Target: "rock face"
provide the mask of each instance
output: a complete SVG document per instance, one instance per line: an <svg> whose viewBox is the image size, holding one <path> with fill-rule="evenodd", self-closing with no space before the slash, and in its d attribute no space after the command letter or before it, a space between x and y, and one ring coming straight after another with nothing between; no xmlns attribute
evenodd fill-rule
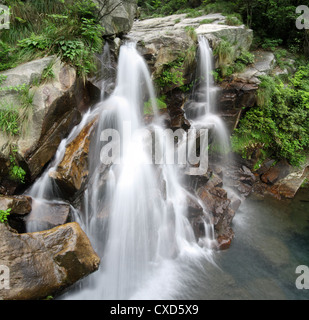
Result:
<svg viewBox="0 0 309 320"><path fill-rule="evenodd" d="M272 52L264 51L259 50L254 52L253 53L255 57L255 60L252 66L250 66L244 71L235 75L235 79L238 81L242 82L255 84L259 84L260 82L257 77L264 75L269 75L273 70L274 69L276 60L274 55Z"/></svg>
<svg viewBox="0 0 309 320"><path fill-rule="evenodd" d="M168 100L169 109L180 110L184 104L186 97L179 98L180 94L175 89L187 84L192 84L195 76L196 66L196 56L198 44L198 36L203 36L207 38L214 49L223 37L233 46L235 59L239 56L243 50L249 50L253 37L253 31L242 26L233 26L225 25L225 17L220 14L211 14L193 18L187 18L185 13L166 17L149 19L135 22L131 31L128 37L138 41L138 49L144 57L148 64L155 82L159 81L160 87L160 79L165 77L165 70L175 72L170 66L181 60L185 56L186 58L183 64L183 68L177 70L177 77L182 77L183 81L180 83L174 83L169 86L164 86L163 94L170 93L173 89L172 98ZM230 132L236 127L241 116L243 106L250 107L254 105L256 101L256 91L259 86L255 83L251 83L246 80L227 81L222 84L222 89L218 97L219 110L227 125ZM257 59L256 64L262 68L259 63Z"/></svg>
<svg viewBox="0 0 309 320"><path fill-rule="evenodd" d="M137 0L127 0L123 1L117 0L103 0L105 1L94 0L98 7L101 12L100 14L102 17L101 21L101 25L105 28L105 35L108 36L119 35L128 33L131 29L137 12Z"/></svg>
<svg viewBox="0 0 309 320"><path fill-rule="evenodd" d="M8 142L8 136L2 132L0 134L0 161L3 174L2 179L8 174L10 163L9 158L12 152L12 146L14 146L15 152L15 157L20 165L26 170L28 180L34 180L40 173L42 169L53 157L61 141L80 120L81 117L80 112L89 106L92 102L89 93L90 87L86 85L77 77L76 72L72 67L62 64L59 60L54 57L48 57L21 65L16 68L0 73L6 78L1 85L0 95L3 103L9 105L14 105L14 108L21 109L20 93L10 89L14 87L27 86L32 88L26 94L31 103L27 108L27 118L23 122L20 134L11 138L10 145ZM50 81L42 81L42 75L47 68L51 68L54 76Z"/></svg>
<svg viewBox="0 0 309 320"><path fill-rule="evenodd" d="M88 123L81 131L79 135L67 146L63 159L58 166L56 171L50 173L50 177L54 179L57 184L64 194L70 197L72 197L76 192L80 191L87 181L89 171L88 160L88 156L91 138L96 126L97 118Z"/></svg>
<svg viewBox="0 0 309 320"><path fill-rule="evenodd" d="M233 168L229 168L230 176L226 180L223 186L222 172L219 168L210 168L204 176L193 176L187 175L186 183L188 189L192 191L203 204L204 208L210 216L211 221L214 226L215 238L217 241L217 247L214 249L224 250L229 248L234 237L234 232L232 228L232 222L236 212L239 208L241 204L241 199L251 193L255 179L249 168L239 169L234 169L233 176L231 173ZM194 230L197 239L205 237L205 227L203 215L203 209L199 203L193 202L189 199L188 203L189 219ZM235 193L228 195L225 186L235 190Z"/></svg>
<svg viewBox="0 0 309 320"><path fill-rule="evenodd" d="M296 194L302 185L309 176L309 158L300 168L293 168L286 160L282 160L276 164L272 166L273 161L268 161L256 172L259 174L260 178L254 186L255 192L262 195L266 194L270 194L278 199L290 199L294 198Z"/></svg>
<svg viewBox="0 0 309 320"><path fill-rule="evenodd" d="M72 215L71 208L69 204L55 201L46 201L37 199L32 201L32 210L30 214L26 217L27 229L25 226L24 229L29 232L40 231L48 230L65 224L72 221ZM17 231L22 232L18 228Z"/></svg>
<svg viewBox="0 0 309 320"><path fill-rule="evenodd" d="M49 296L54 296L80 279L97 270L99 266L100 260L92 248L88 239L77 223L71 223L48 231L29 234L18 234L13 232L4 224L0 224L0 239L1 243L0 254L0 264L8 267L10 272L9 283L9 289L0 290L0 299L9 300L30 300L43 299Z"/></svg>
<svg viewBox="0 0 309 320"><path fill-rule="evenodd" d="M165 66L175 61L185 52L192 47L196 49L197 45L197 36L201 35L209 39L212 44L217 43L223 37L233 44L238 44L235 48L236 57L240 53L240 49L249 49L252 42L253 31L242 26L237 27L224 25L225 17L220 14L210 14L195 18L187 18L185 13L166 17L149 19L135 22L131 31L128 36L138 41L139 49L150 66L154 79L158 78L161 74ZM194 59L194 55L191 61L191 66L187 66L188 70L192 70ZM208 23L204 24L206 20Z"/></svg>

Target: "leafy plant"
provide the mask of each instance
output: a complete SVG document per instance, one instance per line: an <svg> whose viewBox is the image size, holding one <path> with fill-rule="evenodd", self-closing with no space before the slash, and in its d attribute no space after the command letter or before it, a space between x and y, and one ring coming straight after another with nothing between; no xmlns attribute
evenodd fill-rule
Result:
<svg viewBox="0 0 309 320"><path fill-rule="evenodd" d="M11 212L11 208L4 210L0 210L0 222L2 223L6 223Z"/></svg>
<svg viewBox="0 0 309 320"><path fill-rule="evenodd" d="M247 51L243 51L240 56L235 60L238 61L246 65L248 65L254 63L255 59L255 58L254 54L251 53Z"/></svg>
<svg viewBox="0 0 309 320"><path fill-rule="evenodd" d="M20 166L16 165L14 165L11 169L10 173L10 177L15 181L18 181L22 183L23 185L25 182L25 177L26 173Z"/></svg>
<svg viewBox="0 0 309 320"><path fill-rule="evenodd" d="M245 158L250 158L256 150L262 150L264 155L271 156L277 159L285 158L293 165L297 166L304 161L305 155L309 148L309 93L307 90L309 87L309 65L299 68L294 77L292 77L287 85L283 84L280 79L267 76L261 77L261 83L258 92L258 105L247 112L245 116L241 121L232 138L232 144L234 151L241 153Z"/></svg>
<svg viewBox="0 0 309 320"><path fill-rule="evenodd" d="M69 63L76 67L78 74L84 77L95 70L96 66L95 61L95 54L101 51L103 44L103 36L104 28L99 24L100 17L100 13L97 5L92 0L79 0L75 1L69 0L65 4L63 0L46 0L43 7L42 1L27 1L18 5L12 0L12 21L11 28L0 35L0 45L1 55L6 56L8 60L4 63L0 62L0 70L4 70L8 67L47 55L57 55L64 61ZM11 49L10 44L14 45L14 49Z"/></svg>
<svg viewBox="0 0 309 320"><path fill-rule="evenodd" d="M265 38L263 45L262 43L262 48L265 49L269 49L273 51L275 51L276 47L278 47L281 43L282 45L283 40L281 39L271 39L267 38L266 40Z"/></svg>
<svg viewBox="0 0 309 320"><path fill-rule="evenodd" d="M17 181L23 184L25 183L25 178L26 174L25 170L21 167L20 167L16 158L17 149L11 146L10 163L10 170L9 175L10 173L10 177L13 181Z"/></svg>

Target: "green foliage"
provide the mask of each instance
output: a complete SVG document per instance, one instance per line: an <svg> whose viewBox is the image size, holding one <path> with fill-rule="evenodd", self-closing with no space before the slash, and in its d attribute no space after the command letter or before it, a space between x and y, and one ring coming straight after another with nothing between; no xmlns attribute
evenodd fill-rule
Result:
<svg viewBox="0 0 309 320"><path fill-rule="evenodd" d="M0 35L0 56L6 56L7 60L0 63L0 70L4 70L17 64L48 55L58 55L62 60L71 64L77 69L79 75L84 76L94 71L96 67L95 60L95 54L101 51L103 44L103 40L102 36L104 31L99 22L100 18L96 4L90 0L66 1L66 3L62 0L48 1L44 1L45 5L42 5L42 1L37 0L24 2L16 1L12 1L12 19L11 28Z"/></svg>
<svg viewBox="0 0 309 320"><path fill-rule="evenodd" d="M203 6L206 13L221 13L226 15L235 13L237 8L235 2L236 1L223 1L219 0L215 1L211 0L204 0L203 2Z"/></svg>
<svg viewBox="0 0 309 320"><path fill-rule="evenodd" d="M54 61L51 61L43 71L41 77L41 82L45 82L44 83L52 80L56 77L55 76L53 69Z"/></svg>
<svg viewBox="0 0 309 320"><path fill-rule="evenodd" d="M10 176L12 180L21 182L23 185L25 182L25 177L26 173L20 166L16 165L15 165L11 167L10 172Z"/></svg>
<svg viewBox="0 0 309 320"><path fill-rule="evenodd" d="M258 106L249 110L241 121L232 138L232 144L234 151L241 153L245 158L250 158L256 148L264 151L264 153L277 159L285 158L293 165L297 166L305 159L305 155L309 148L309 93L307 90L309 87L309 65L299 68L294 77L290 79L289 84L285 85L278 79L265 76L261 78L262 82L258 91Z"/></svg>
<svg viewBox="0 0 309 320"><path fill-rule="evenodd" d="M15 135L19 135L20 131L19 114L19 112L11 105L7 105L1 102L0 107L0 130L8 135L15 136Z"/></svg>
<svg viewBox="0 0 309 320"><path fill-rule="evenodd" d="M262 44L262 48L266 50L268 49L274 51L275 51L275 50L278 46L282 44L283 40L281 39L270 39L266 38L265 40L264 38L264 43Z"/></svg>
<svg viewBox="0 0 309 320"><path fill-rule="evenodd" d="M225 78L231 77L234 73L239 73L243 71L246 67L254 62L255 58L253 54L247 51L243 51L236 59L235 56L235 47L228 41L223 37L217 45L214 50L214 55L217 57L219 66L213 73L216 82L220 82Z"/></svg>
<svg viewBox="0 0 309 320"><path fill-rule="evenodd" d="M0 210L0 222L2 223L6 223L11 212L11 208L10 208L6 210Z"/></svg>
<svg viewBox="0 0 309 320"><path fill-rule="evenodd" d="M153 101L149 100L148 101L144 103L144 113L145 115L149 115L154 113L153 109L153 105L154 105ZM159 97L161 98L156 98L155 104L158 110L165 109L167 108L167 104L164 101L166 97L164 96Z"/></svg>
<svg viewBox="0 0 309 320"><path fill-rule="evenodd" d="M215 48L214 51L214 55L218 56L219 65L221 66L230 64L234 61L234 57L235 53L233 47L227 40L221 39L221 40Z"/></svg>
<svg viewBox="0 0 309 320"><path fill-rule="evenodd" d="M198 38L194 27L186 26L185 29L186 32L191 39L195 42L196 42Z"/></svg>
<svg viewBox="0 0 309 320"><path fill-rule="evenodd" d="M255 59L255 58L254 54L251 53L247 51L243 51L239 57L238 57L236 61L238 61L246 65L248 65L254 63Z"/></svg>
<svg viewBox="0 0 309 320"><path fill-rule="evenodd" d="M17 93L16 97L18 103L14 103L3 98L0 103L0 130L9 136L13 136L20 135L26 127L28 123L30 112L32 111L32 107L34 95L34 92L30 92L30 85L24 84L13 86L3 86L4 81L6 80L7 76L3 75L0 75L0 92L12 92Z"/></svg>
<svg viewBox="0 0 309 320"><path fill-rule="evenodd" d="M236 14L228 14L230 15L226 15L226 19L225 23L228 25L233 26L238 26L243 24L241 16Z"/></svg>
<svg viewBox="0 0 309 320"><path fill-rule="evenodd" d="M200 23L200 25L206 24L210 24L214 21L216 20L214 19L204 19L198 23Z"/></svg>
<svg viewBox="0 0 309 320"><path fill-rule="evenodd" d="M294 53L304 50L304 44L306 37L304 30L298 30L295 26L295 22L299 15L296 12L296 7L305 3L300 1L290 0L272 0L268 1L262 0L237 0L235 2L236 6L235 11L242 15L243 19L247 25L255 31L255 35L262 39L264 48L273 50L279 45L283 45L289 47L290 51L294 50Z"/></svg>
<svg viewBox="0 0 309 320"><path fill-rule="evenodd" d="M182 64L176 64L172 63L167 65L165 70L163 71L161 76L156 81L158 85L162 88L168 87L172 87L174 85L178 86L182 86L184 85L184 81L182 69Z"/></svg>
<svg viewBox="0 0 309 320"><path fill-rule="evenodd" d="M179 57L174 61L165 65L162 73L160 77L155 80L160 89L178 87L182 90L186 92L188 87L184 84L186 80L184 76L184 72L188 66L192 64L193 60L195 59L196 51L196 47L192 46L182 53L180 53ZM190 32L189 28L186 32Z"/></svg>
<svg viewBox="0 0 309 320"><path fill-rule="evenodd" d="M23 184L25 183L25 178L26 174L25 170L21 167L20 167L16 158L17 149L16 148L12 148L10 156L10 170L9 175L10 173L10 179L13 179L11 180L19 182Z"/></svg>

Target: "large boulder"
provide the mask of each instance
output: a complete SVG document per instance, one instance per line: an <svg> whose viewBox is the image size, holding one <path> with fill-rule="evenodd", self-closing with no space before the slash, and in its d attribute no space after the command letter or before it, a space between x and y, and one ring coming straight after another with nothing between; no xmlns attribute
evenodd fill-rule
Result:
<svg viewBox="0 0 309 320"><path fill-rule="evenodd" d="M235 57L239 56L242 50L248 50L251 45L253 37L253 31L242 26L229 26L224 24L226 18L220 14L211 14L193 18L187 18L187 14L178 14L164 17L148 19L135 22L131 31L128 36L138 41L139 49L147 61L151 69L154 78L158 78L162 74L164 67L175 61L190 48L197 48L197 36L205 36L211 43L214 46L223 38L230 42L235 48ZM193 73L192 69L194 65L186 67ZM194 54L192 59L190 59L192 65L194 62Z"/></svg>
<svg viewBox="0 0 309 320"><path fill-rule="evenodd" d="M120 35L128 33L131 29L135 18L137 13L137 0L127 0L123 1L119 0L94 0L98 7L100 12L101 20L101 25L104 27L106 36L111 36Z"/></svg>
<svg viewBox="0 0 309 320"><path fill-rule="evenodd" d="M0 224L0 240L1 244L0 251L0 265L5 266L9 271L9 280L6 284L5 289L0 290L0 300L30 300L43 299L49 296L53 297L82 278L97 270L99 266L100 260L92 247L88 238L77 223L70 223L48 231L26 234L18 234L14 232L5 224Z"/></svg>
<svg viewBox="0 0 309 320"><path fill-rule="evenodd" d="M21 124L18 135L10 136L1 130L0 135L0 169L2 173L2 180L7 177L10 170L11 163L12 149L14 149L14 154L15 160L27 173L27 178L32 181L39 175L44 167L53 157L61 141L81 119L81 112L87 108L93 102L89 92L90 85L84 83L77 75L75 69L68 65L64 64L58 59L54 57L48 57L41 59L26 63L15 68L1 73L2 80L0 93L2 104L12 106L14 110L26 112L24 120ZM23 108L23 102L21 99L21 92L14 89L23 87L27 88L23 94L27 101L28 105ZM44 76L48 70L53 76L47 81Z"/></svg>

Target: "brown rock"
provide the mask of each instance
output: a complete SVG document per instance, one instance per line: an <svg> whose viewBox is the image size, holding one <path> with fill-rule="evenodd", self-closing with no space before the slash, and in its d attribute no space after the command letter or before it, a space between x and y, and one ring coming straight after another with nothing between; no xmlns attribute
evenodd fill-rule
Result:
<svg viewBox="0 0 309 320"><path fill-rule="evenodd" d="M50 173L51 178L55 179L56 183L62 191L70 197L80 190L85 183L88 177L88 156L91 138L93 131L94 133L95 126L97 122L97 118L88 123L81 131L79 135L67 146L65 154L62 160L57 169L57 171Z"/></svg>
<svg viewBox="0 0 309 320"><path fill-rule="evenodd" d="M275 183L280 179L282 179L284 178L291 172L292 168L286 160L280 160L276 165L272 167L265 173L261 176L261 180L265 183L273 185Z"/></svg>
<svg viewBox="0 0 309 320"><path fill-rule="evenodd" d="M10 208L11 210L10 215L19 215L23 216L28 214L31 212L32 208L32 201L31 197L23 196L0 196L0 210L6 210Z"/></svg>
<svg viewBox="0 0 309 320"><path fill-rule="evenodd" d="M31 212L32 208L32 199L31 197L23 196L0 196L0 210L4 210L11 209L10 214L8 217L8 222L10 226L19 232L25 232L25 223L24 218Z"/></svg>
<svg viewBox="0 0 309 320"><path fill-rule="evenodd" d="M218 246L217 249L220 250L226 250L230 248L232 241L234 237L234 231L233 233L232 229L229 229L227 233L228 234L218 236L217 241Z"/></svg>
<svg viewBox="0 0 309 320"><path fill-rule="evenodd" d="M47 231L28 234L18 234L13 232L4 224L0 224L0 240L1 244L0 251L0 264L9 268L9 289L0 290L0 300L30 300L43 299L49 296L55 296L63 290L76 282L82 278L97 270L99 266L100 260L92 247L88 238L77 223L72 223Z"/></svg>

